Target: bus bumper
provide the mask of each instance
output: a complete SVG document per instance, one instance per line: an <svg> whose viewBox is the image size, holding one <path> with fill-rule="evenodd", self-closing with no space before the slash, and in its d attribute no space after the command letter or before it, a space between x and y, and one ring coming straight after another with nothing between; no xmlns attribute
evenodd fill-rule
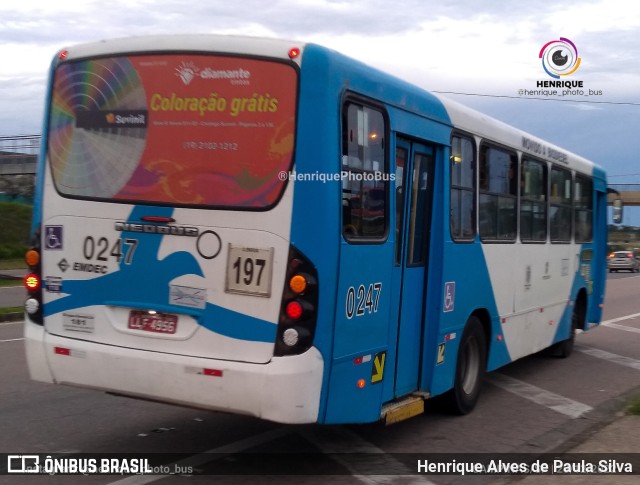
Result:
<svg viewBox="0 0 640 485"><path fill-rule="evenodd" d="M324 367L321 353L315 347L298 356L274 357L266 364L257 364L209 359L137 350L60 337L46 333L42 326L30 323L27 317L25 324L25 344L31 378L38 381L91 388L123 395L212 410L243 414L281 423L317 423Z"/></svg>

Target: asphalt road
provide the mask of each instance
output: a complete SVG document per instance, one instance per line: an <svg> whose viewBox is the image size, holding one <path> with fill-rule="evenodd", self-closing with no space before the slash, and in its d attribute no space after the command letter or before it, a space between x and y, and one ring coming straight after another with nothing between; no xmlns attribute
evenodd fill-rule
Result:
<svg viewBox="0 0 640 485"><path fill-rule="evenodd" d="M421 483L460 483L459 477L423 475L401 476L411 472L401 458L390 453L496 453L557 451L580 439L581 434L612 416L630 392L640 389L640 276L619 273L610 276L602 326L577 336L577 349L569 359L556 359L538 355L525 358L489 375L479 404L472 414L462 417L448 415L429 400L426 414L389 427L377 424L354 426L283 426L246 417L206 412L123 398L89 390L43 384L29 381L24 357L21 322L0 324L0 450L5 453L45 453L54 456L77 452L100 453L184 453L181 471L187 474L124 477L114 476L91 477L92 483L106 484L177 483L324 483L329 480L336 484ZM239 469L248 474L257 469L255 463L227 456L231 451L287 452L274 458L276 470L280 472L305 459L294 452L364 452L367 458L355 463L333 454L310 464L312 474L328 467L341 473L332 477L283 475L254 477L237 475L211 476L200 475L200 471ZM41 477L0 477L0 483L42 483ZM86 477L52 476L45 483L86 483ZM464 483L488 483L496 478L486 477L467 477ZM196 455L206 451L216 455Z"/></svg>
<svg viewBox="0 0 640 485"><path fill-rule="evenodd" d="M9 307L14 307L21 306L24 302L26 298L26 291L23 286L17 286L15 287L0 287L0 307L4 308Z"/></svg>

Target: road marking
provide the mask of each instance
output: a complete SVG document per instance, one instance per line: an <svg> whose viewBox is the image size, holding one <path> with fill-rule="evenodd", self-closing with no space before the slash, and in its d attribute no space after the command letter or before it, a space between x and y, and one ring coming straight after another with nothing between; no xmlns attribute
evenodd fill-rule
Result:
<svg viewBox="0 0 640 485"><path fill-rule="evenodd" d="M345 429L316 428L311 430L304 430L298 433L326 454L332 454L331 459L333 459L353 473L352 477L367 485L377 485L390 482L390 478L396 478L400 475L413 475L414 470L409 470L405 465L391 457L384 451L363 439L357 434ZM283 427L244 439L188 457L182 460L166 465L172 469L176 467L185 468L195 468L214 461L230 454L239 453L294 433L289 427ZM395 475L361 475L361 470L355 470L352 464L333 455L341 453L360 453L370 455L379 455L384 461L384 467L387 473L395 471ZM113 482L108 485L145 485L172 475L135 475ZM434 485L434 483L422 477L417 476L412 478L411 484L422 485Z"/></svg>
<svg viewBox="0 0 640 485"><path fill-rule="evenodd" d="M611 328L615 328L615 329L627 331L635 333L640 333L640 329L635 328L622 325L617 325L617 323L622 321L634 319L640 317L640 313L635 313L637 314L633 314L601 322L600 326L605 326Z"/></svg>
<svg viewBox="0 0 640 485"><path fill-rule="evenodd" d="M565 397L502 374L496 373L492 373L487 376L487 380L492 384L514 394L529 400L572 418L577 418L592 410L592 407Z"/></svg>
<svg viewBox="0 0 640 485"><path fill-rule="evenodd" d="M228 454L239 453L246 450L280 438L292 433L291 429L287 427L281 427L225 445L186 458L164 466L169 466L172 470L176 467L185 468L189 467L194 468L198 467L221 458ZM136 475L110 483L109 485L142 485L156 481L173 475ZM210 456L211 453L214 457Z"/></svg>
<svg viewBox="0 0 640 485"><path fill-rule="evenodd" d="M299 434L349 471L352 477L367 485L375 485L391 483L400 476L414 475L416 470L411 470L404 464L397 460L390 454L364 439L354 432L342 427L336 427L328 428L317 427L304 430ZM435 485L432 481L420 476L412 476L409 484ZM366 455L366 459L351 461L340 457L344 454L361 454ZM368 471L383 468L386 474L382 475L375 473L368 475L362 474L363 469Z"/></svg>
<svg viewBox="0 0 640 485"><path fill-rule="evenodd" d="M615 329L622 330L634 333L640 333L640 329L623 325L621 325L614 323L605 323L601 324L609 328L613 328Z"/></svg>
<svg viewBox="0 0 640 485"><path fill-rule="evenodd" d="M10 322L6 322L0 323L0 326L6 326L20 324L24 322L22 321L14 321Z"/></svg>
<svg viewBox="0 0 640 485"><path fill-rule="evenodd" d="M11 342L17 341L21 341L25 339L23 338L15 338L17 339L12 339L0 340L0 343Z"/></svg>
<svg viewBox="0 0 640 485"><path fill-rule="evenodd" d="M631 319L633 319L637 317L640 317L640 313L634 313L636 314L632 314L608 320L601 323L602 325L606 325L612 323L616 323L620 321Z"/></svg>
<svg viewBox="0 0 640 485"><path fill-rule="evenodd" d="M578 351L594 357L612 362L616 364L632 368L640 371L640 360L638 360L594 348L576 345L575 348Z"/></svg>

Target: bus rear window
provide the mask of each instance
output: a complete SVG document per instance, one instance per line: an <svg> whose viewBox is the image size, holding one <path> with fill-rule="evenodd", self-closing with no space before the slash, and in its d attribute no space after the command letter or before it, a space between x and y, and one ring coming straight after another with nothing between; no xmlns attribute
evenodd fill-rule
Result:
<svg viewBox="0 0 640 485"><path fill-rule="evenodd" d="M56 69L49 123L48 157L57 191L65 196L139 203L255 209L267 209L278 201L286 182L280 173L291 168L293 154L297 88L297 69L288 63L245 58L205 55L168 54L102 58L63 63Z"/></svg>

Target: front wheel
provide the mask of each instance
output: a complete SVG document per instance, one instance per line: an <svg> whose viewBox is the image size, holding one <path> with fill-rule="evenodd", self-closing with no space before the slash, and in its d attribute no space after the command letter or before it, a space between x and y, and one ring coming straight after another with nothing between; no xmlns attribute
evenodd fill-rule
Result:
<svg viewBox="0 0 640 485"><path fill-rule="evenodd" d="M484 331L480 320L473 315L468 321L462 336L458 352L454 385L453 389L447 394L448 402L452 411L462 415L467 414L472 411L478 400L486 368L487 345Z"/></svg>

